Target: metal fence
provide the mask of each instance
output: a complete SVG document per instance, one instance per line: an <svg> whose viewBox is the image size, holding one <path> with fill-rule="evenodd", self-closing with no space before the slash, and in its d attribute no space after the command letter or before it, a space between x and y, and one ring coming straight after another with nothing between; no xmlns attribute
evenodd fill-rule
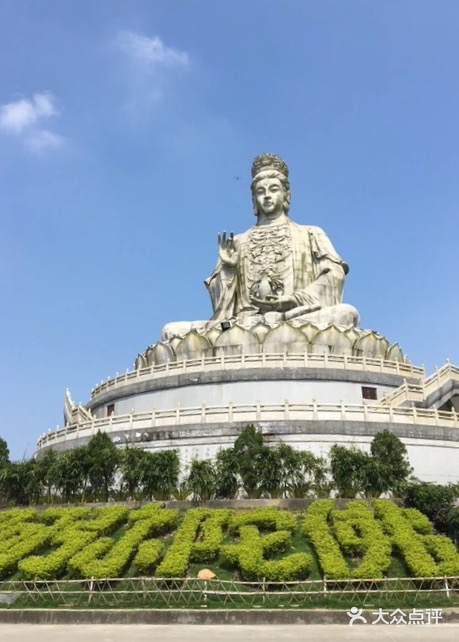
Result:
<svg viewBox="0 0 459 642"><path fill-rule="evenodd" d="M18 581L0 582L0 594L2 605L17 608L85 608L229 608L300 608L332 606L343 609L353 605L368 606L427 606L459 604L459 577L362 579L330 580L325 579L296 582L247 582L231 580L186 578L165 579L149 577L99 579L97 580Z"/></svg>

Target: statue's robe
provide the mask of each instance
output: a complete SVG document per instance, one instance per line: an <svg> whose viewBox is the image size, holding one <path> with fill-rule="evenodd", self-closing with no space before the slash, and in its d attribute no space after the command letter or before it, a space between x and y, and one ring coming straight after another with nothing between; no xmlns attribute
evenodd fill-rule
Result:
<svg viewBox="0 0 459 642"><path fill-rule="evenodd" d="M220 259L211 275L205 282L211 298L214 313L212 318L213 322L255 315L259 312L250 301L250 296L255 291L262 275L266 275L278 289L275 294L291 295L296 302L298 310L303 309L324 310L339 305L341 301L344 280L349 268L336 252L326 234L319 227L299 225L289 220L277 226L255 226L240 235L234 236L234 244L237 255L237 265L233 267L227 265Z"/></svg>

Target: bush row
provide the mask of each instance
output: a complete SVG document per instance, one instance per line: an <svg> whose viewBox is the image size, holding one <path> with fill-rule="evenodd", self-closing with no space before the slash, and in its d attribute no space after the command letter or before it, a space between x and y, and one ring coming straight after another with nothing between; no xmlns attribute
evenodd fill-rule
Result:
<svg viewBox="0 0 459 642"><path fill-rule="evenodd" d="M221 550L221 559L223 564L229 567L235 567L239 569L243 578L249 580L285 581L303 579L307 576L312 564L312 557L306 553L295 553L278 560L269 560L265 557L287 549L291 543L291 532L296 524L284 519L279 512L279 517L272 514L272 509L266 509L262 516L255 510L253 514L239 515L233 518L230 529L239 532L240 543L223 546ZM269 524L275 528L277 523L286 526L289 530L277 530L264 535L260 535L259 526L267 528Z"/></svg>
<svg viewBox="0 0 459 642"><path fill-rule="evenodd" d="M375 514L383 523L383 527L391 539L397 551L403 558L411 572L417 577L428 577L448 575L453 575L459 573L459 555L453 543L445 536L426 534L421 533L431 533L432 529L428 527L425 516L414 509L406 510L401 509L388 500L376 500L374 504Z"/></svg>
<svg viewBox="0 0 459 642"><path fill-rule="evenodd" d="M311 543L316 552L321 569L325 577L333 579L349 578L350 574L350 570L342 554L338 544L332 534L330 529L329 520L334 504L333 500L316 500L309 508L306 513L303 528L303 532Z"/></svg>
<svg viewBox="0 0 459 642"><path fill-rule="evenodd" d="M375 520L373 512L369 509L367 503L361 500L350 501L345 510L338 511L333 509L332 516L336 538L345 554L361 559L359 566L351 570L351 577L381 579L391 564L392 545L390 539L386 537L379 522Z"/></svg>
<svg viewBox="0 0 459 642"><path fill-rule="evenodd" d="M4 544L4 551L0 553L0 578L3 578L15 572L16 572L19 562L36 551L42 549L50 538L50 534L48 530L39 524L32 524L24 523L18 532L2 543Z"/></svg>
<svg viewBox="0 0 459 642"><path fill-rule="evenodd" d="M187 511L167 550L157 536L167 533L177 526L179 519L178 511L165 509L158 504L149 504L140 509L129 511L125 506L91 509L82 507L49 509L40 514L32 510L11 510L0 513L0 578L7 577L18 570L27 578L53 579L65 574L86 578L103 578L120 576L132 562L140 573L153 573L159 577L184 577L191 562L211 562L219 557L225 566L237 569L245 580L285 581L307 577L313 559L308 553L289 552L297 519L295 515L273 508L242 512L196 508ZM430 521L415 509L401 509L388 500L375 500L373 512L364 501L354 500L343 510L334 510L334 500L318 500L311 505L305 516L302 531L314 548L323 574L331 580L352 577L375 579L384 576L390 566L392 549L403 558L411 573L416 576L459 575L459 556L453 543L447 537L434 535ZM224 544L225 533L238 540ZM351 557L351 569L343 556ZM117 529L116 538L108 537Z"/></svg>
<svg viewBox="0 0 459 642"><path fill-rule="evenodd" d="M134 557L142 543L150 545L139 550L140 555L139 562L146 569L149 565L147 555L152 552L152 544L143 541L152 534L164 532L167 527L176 525L178 517L177 511L163 509L154 504L138 511L133 511L129 516L129 524L127 529L119 540L115 542L110 538L104 537L95 541L84 550L78 553L69 563L69 568L74 574L87 578L94 578L119 577ZM162 550L162 546L155 545L157 549Z"/></svg>

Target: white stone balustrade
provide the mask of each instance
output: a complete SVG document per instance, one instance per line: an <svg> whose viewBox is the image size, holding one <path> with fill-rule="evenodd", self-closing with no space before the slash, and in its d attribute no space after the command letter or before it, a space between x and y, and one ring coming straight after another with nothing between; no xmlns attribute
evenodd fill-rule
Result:
<svg viewBox="0 0 459 642"><path fill-rule="evenodd" d="M230 404L219 406L206 406L187 408L178 407L167 410L154 410L150 412L134 413L126 415L117 415L70 425L46 434L39 438L37 445L38 449L81 437L91 437L99 431L110 433L136 430L171 429L188 425L243 422L250 423L262 421L319 421L374 422L384 424L410 424L416 426L436 426L444 428L459 428L458 416L455 411L440 411L436 409L422 409L414 407L385 407L381 405L322 404L312 403L300 404L287 402L280 404L248 404L244 405Z"/></svg>
<svg viewBox="0 0 459 642"><path fill-rule="evenodd" d="M363 357L345 355L302 353L264 353L229 355L221 354L217 356L203 356L197 359L167 362L162 364L131 371L116 377L111 378L92 389L91 400L100 394L139 380L152 379L157 379L171 375L177 375L196 372L209 372L219 370L239 370L243 368L265 368L294 367L354 370L370 372L379 372L422 380L425 376L424 369L405 362L385 360L381 358Z"/></svg>

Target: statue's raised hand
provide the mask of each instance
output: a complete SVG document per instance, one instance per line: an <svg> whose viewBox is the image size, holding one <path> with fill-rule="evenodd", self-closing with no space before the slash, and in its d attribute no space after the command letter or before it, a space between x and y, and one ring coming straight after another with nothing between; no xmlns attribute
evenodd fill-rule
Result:
<svg viewBox="0 0 459 642"><path fill-rule="evenodd" d="M218 249L220 258L224 264L233 267L237 266L238 257L234 241L234 234L231 232L228 237L225 231L221 234L222 235L218 234Z"/></svg>

